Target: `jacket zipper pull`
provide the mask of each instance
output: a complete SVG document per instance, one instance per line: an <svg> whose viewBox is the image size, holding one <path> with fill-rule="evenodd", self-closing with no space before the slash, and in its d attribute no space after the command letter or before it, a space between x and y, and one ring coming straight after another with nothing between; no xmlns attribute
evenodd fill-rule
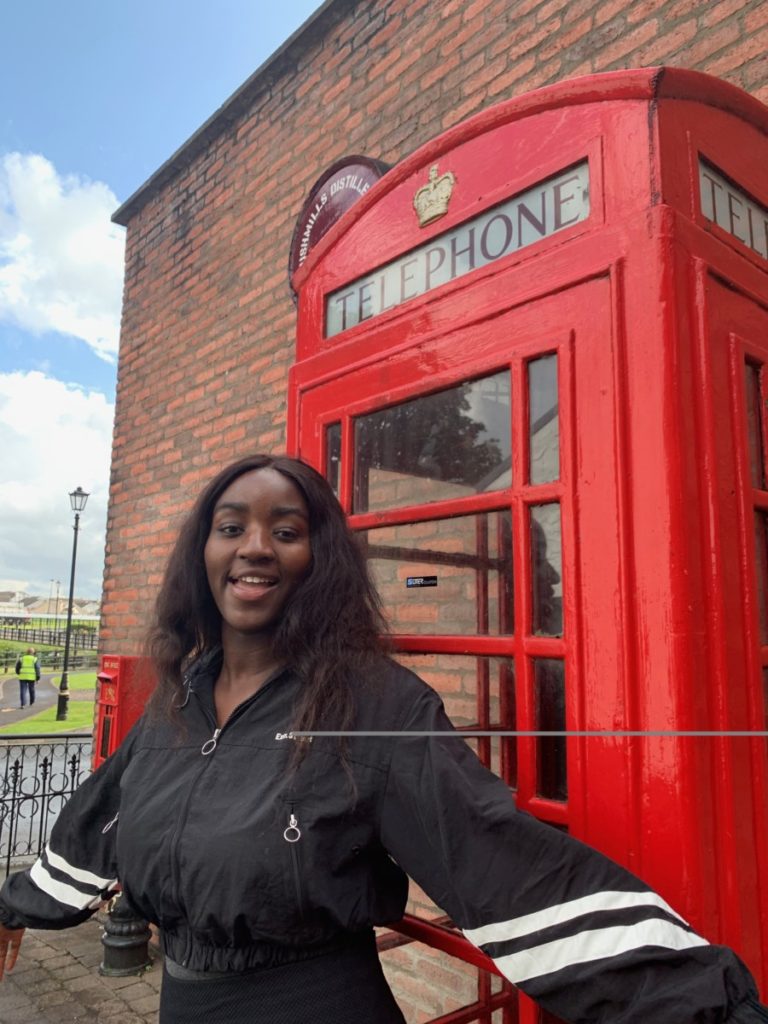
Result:
<svg viewBox="0 0 768 1024"><path fill-rule="evenodd" d="M106 834L113 826L117 822L119 815L119 811L115 814L114 818L105 825L102 830L102 834Z"/></svg>
<svg viewBox="0 0 768 1024"><path fill-rule="evenodd" d="M286 841L290 843L298 842L301 837L301 830L299 829L297 819L293 813L291 813L289 819L289 823L283 834Z"/></svg>
<svg viewBox="0 0 768 1024"><path fill-rule="evenodd" d="M218 738L221 732L221 728L217 728L214 732L213 737L204 743L201 749L201 755L206 756L212 753L216 749Z"/></svg>

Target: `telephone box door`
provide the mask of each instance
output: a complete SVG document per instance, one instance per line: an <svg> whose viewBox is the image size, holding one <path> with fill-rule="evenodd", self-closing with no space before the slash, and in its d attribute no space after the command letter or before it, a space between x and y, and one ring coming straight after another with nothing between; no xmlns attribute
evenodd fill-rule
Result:
<svg viewBox="0 0 768 1024"><path fill-rule="evenodd" d="M615 652L621 648L615 605L619 574L617 525L601 513L618 503L611 447L603 441L616 430L609 278L599 278L455 331L306 391L300 409L299 454L326 472L363 543L394 635L398 658L439 690L456 725L481 735L471 740L483 760L515 789L519 806L556 826L584 835L590 815L590 838L617 856L626 856L631 822L623 820L630 802L622 788L629 751L621 742L550 737L493 735L497 733L598 729L605 713L630 718ZM581 617L615 630L609 642L579 643ZM586 801L584 757L606 785ZM585 579L579 569L584 558L593 563L598 551L602 575ZM439 912L417 893L413 906L417 913L433 917ZM600 694L585 694L580 680L586 676L603 681ZM521 1021L541 1020L521 995ZM582 420L579 444L574 443L574 420Z"/></svg>

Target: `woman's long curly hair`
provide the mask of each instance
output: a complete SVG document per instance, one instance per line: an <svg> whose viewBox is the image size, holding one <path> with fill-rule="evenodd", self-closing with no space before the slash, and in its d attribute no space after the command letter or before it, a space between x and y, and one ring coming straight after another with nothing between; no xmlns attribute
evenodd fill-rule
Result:
<svg viewBox="0 0 768 1024"><path fill-rule="evenodd" d="M311 563L309 571L284 608L274 634L274 653L283 663L292 667L303 681L304 696L296 712L294 729L311 730L323 722L334 722L333 728L343 729L350 723L353 710L351 683L356 671L376 663L384 649L385 624L376 590L371 583L366 562L328 481L306 463L290 457L254 454L225 467L204 489L182 526L169 560L156 603L154 619L146 643L158 682L148 705L151 715L177 721L176 709L183 700L183 673L192 662L214 650L221 643L221 617L210 590L204 560L204 551L211 527L214 508L222 493L239 477L254 470L272 468L290 480L302 493L309 512Z"/></svg>

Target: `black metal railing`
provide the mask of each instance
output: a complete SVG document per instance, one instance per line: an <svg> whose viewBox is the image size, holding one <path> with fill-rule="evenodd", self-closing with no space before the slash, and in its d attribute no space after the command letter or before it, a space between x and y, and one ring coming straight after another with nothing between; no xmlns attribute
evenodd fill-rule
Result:
<svg viewBox="0 0 768 1024"><path fill-rule="evenodd" d="M0 861L5 863L6 873L17 864L40 855L55 821L62 809L79 785L91 773L92 736L59 733L30 736L22 735L0 739Z"/></svg>
<svg viewBox="0 0 768 1024"><path fill-rule="evenodd" d="M0 625L0 639L10 640L32 645L42 644L63 646L66 638L66 629L62 627L24 627L4 625ZM72 629L71 641L74 649L93 650L98 649L99 639L98 629L81 628L75 625Z"/></svg>

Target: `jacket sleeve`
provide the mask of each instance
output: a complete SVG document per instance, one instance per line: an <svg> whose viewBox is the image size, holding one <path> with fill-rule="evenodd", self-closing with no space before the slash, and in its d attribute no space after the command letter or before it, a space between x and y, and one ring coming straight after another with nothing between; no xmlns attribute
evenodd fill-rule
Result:
<svg viewBox="0 0 768 1024"><path fill-rule="evenodd" d="M760 1007L752 975L730 949L709 944L643 882L595 850L517 810L507 785L485 769L450 724L438 695L425 688L402 726L403 731L450 733L444 736L393 737L392 759L382 808L381 840L396 861L460 927L469 940L491 957L502 974L553 1014L576 1024L765 1024L768 1012Z"/></svg>
<svg viewBox="0 0 768 1024"><path fill-rule="evenodd" d="M12 928L27 927L58 929L77 925L92 915L99 905L119 888L115 843L120 797L120 780L130 757L139 729L137 724L115 753L82 783L63 808L51 832L50 839L43 852L30 869L9 876L0 891L0 923Z"/></svg>

